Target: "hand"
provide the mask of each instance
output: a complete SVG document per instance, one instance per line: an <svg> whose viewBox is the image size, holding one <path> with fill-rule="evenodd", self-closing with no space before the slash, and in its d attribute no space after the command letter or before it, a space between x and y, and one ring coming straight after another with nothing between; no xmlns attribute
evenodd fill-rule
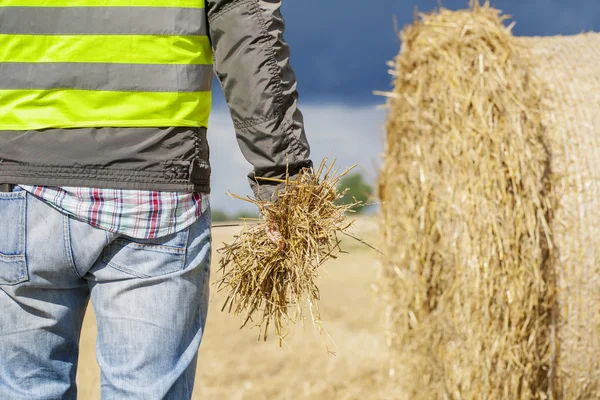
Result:
<svg viewBox="0 0 600 400"><path fill-rule="evenodd" d="M272 221L267 221L265 231L267 236L271 241L277 245L280 251L284 249L285 247L285 243L281 234L278 230L276 224Z"/></svg>

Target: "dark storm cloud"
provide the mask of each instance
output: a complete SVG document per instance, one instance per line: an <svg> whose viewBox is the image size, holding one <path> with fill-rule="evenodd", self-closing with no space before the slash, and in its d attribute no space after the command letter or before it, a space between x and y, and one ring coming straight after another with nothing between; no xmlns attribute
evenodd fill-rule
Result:
<svg viewBox="0 0 600 400"><path fill-rule="evenodd" d="M415 6L421 11L429 11L437 8L438 0L284 0L283 13L287 23L285 37L292 49L292 64L298 76L301 101L325 103L336 102L351 104L367 104L383 101L371 94L373 90L385 90L391 86L385 63L397 54L400 44L394 30L393 16L396 16L400 28L413 20ZM600 30L600 0L496 0L493 4L508 14L512 15L517 23L515 33L519 35L540 35L571 34L592 30ZM468 0L448 0L441 3L449 9L466 8Z"/></svg>

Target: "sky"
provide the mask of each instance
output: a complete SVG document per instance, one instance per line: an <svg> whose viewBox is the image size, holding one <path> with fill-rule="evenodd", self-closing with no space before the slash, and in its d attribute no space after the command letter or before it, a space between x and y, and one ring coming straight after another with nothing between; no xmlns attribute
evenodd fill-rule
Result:
<svg viewBox="0 0 600 400"><path fill-rule="evenodd" d="M386 91L392 88L387 63L399 53L401 43L396 33L395 20L399 29L413 21L415 6L421 13L435 10L440 2L436 0L283 0L282 13L286 22L284 37L291 49L291 63L298 80L299 106L304 115L307 135L311 148L311 159L317 163L324 157L336 158L341 169L358 163L357 169L373 182L377 179L377 171L382 159L385 120L384 99L373 94L374 90ZM521 36L567 35L590 31L600 31L600 0L495 0L492 5L510 15L516 23L514 34ZM214 106L209 127L209 141L211 148L212 180L211 207L230 212L249 209L246 203L227 197L227 191L242 195L251 194L245 175L252 169L239 150L226 104L218 84L214 88ZM467 8L469 0L445 0L440 4L449 9Z"/></svg>

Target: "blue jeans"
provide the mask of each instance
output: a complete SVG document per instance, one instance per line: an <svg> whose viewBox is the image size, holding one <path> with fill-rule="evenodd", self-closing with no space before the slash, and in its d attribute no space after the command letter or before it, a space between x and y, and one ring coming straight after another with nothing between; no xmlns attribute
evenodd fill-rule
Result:
<svg viewBox="0 0 600 400"><path fill-rule="evenodd" d="M96 356L101 370L101 393L103 399L190 399L193 388L198 350L204 329L208 305L211 246L210 209L191 226L176 233L156 239L137 239L99 229L58 211L17 186L12 193L0 192L0 400L75 399L77 391L75 381L80 333L87 304L91 298L97 321L98 333Z"/></svg>

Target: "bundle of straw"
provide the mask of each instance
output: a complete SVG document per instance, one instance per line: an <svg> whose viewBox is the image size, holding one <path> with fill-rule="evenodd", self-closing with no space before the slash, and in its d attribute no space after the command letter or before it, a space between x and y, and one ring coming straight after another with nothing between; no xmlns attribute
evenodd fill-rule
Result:
<svg viewBox="0 0 600 400"><path fill-rule="evenodd" d="M356 202L342 205L339 201L347 191L338 192L337 182L353 168L338 175L333 171L335 160L328 167L324 159L316 171L303 169L294 181L287 179L278 182L286 186L277 195L277 201L272 203L258 198L244 198L232 195L257 206L264 217L259 223L245 227L231 245L226 244L217 251L224 255L219 264L223 275L218 282L219 289L229 292L223 307L236 315L241 314L245 315L243 326L252 321L262 332L259 336L266 340L271 326L281 344L290 331L290 325L299 319L304 320L304 309L308 308L312 321L321 333L325 333L318 308L319 290L316 283L319 277L319 270L328 259L333 258L341 251L338 234L346 231L354 222L348 222L346 214L362 203Z"/></svg>

